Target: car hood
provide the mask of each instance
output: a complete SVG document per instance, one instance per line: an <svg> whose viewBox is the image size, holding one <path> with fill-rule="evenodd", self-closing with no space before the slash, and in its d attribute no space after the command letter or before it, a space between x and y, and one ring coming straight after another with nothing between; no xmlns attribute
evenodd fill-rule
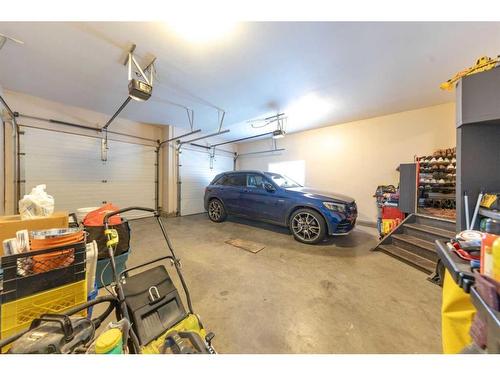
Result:
<svg viewBox="0 0 500 375"><path fill-rule="evenodd" d="M345 203L350 203L355 202L353 198L345 195L336 193L323 191L312 188L304 187L298 187L294 188L287 188L286 191L293 191L299 193L303 193L308 195L312 198L324 200L330 200L337 201Z"/></svg>

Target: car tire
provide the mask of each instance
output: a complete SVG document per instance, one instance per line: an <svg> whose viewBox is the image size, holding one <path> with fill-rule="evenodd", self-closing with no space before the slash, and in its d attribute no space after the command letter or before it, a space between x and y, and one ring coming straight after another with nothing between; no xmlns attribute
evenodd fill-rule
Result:
<svg viewBox="0 0 500 375"><path fill-rule="evenodd" d="M226 217L227 219L227 214L223 204L219 199L215 199L210 200L208 206L208 215L211 221L219 223L225 221Z"/></svg>
<svg viewBox="0 0 500 375"><path fill-rule="evenodd" d="M326 223L321 214L314 210L305 208L301 208L293 212L290 218L289 227L295 239L301 243L310 244L316 244L324 240L327 232L327 228Z"/></svg>

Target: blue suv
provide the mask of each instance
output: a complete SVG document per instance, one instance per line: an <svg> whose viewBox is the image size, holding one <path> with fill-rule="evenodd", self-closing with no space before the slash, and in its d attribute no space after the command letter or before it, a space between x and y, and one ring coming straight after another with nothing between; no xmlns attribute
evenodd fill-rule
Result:
<svg viewBox="0 0 500 375"><path fill-rule="evenodd" d="M357 208L354 199L347 196L319 191L301 186L286 176L277 173L254 171L232 171L217 175L205 190L204 203L210 219L215 222L223 222L228 215L236 215L284 226L289 227L296 240L309 244L315 244L321 242L327 235L346 235L354 228L357 216Z"/></svg>

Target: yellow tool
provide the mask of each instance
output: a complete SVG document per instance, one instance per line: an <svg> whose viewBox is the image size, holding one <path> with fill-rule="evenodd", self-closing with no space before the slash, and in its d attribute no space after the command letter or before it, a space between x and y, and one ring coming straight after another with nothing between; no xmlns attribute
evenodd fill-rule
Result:
<svg viewBox="0 0 500 375"><path fill-rule="evenodd" d="M481 206L484 207L489 208L495 203L497 199L497 195L495 194L484 194L481 202Z"/></svg>
<svg viewBox="0 0 500 375"><path fill-rule="evenodd" d="M440 89L450 91L454 88L455 83L462 78L466 76L485 71L495 68L500 62L500 55L495 58L492 58L485 56L480 57L476 62L474 66L468 68L455 74L455 76L440 85Z"/></svg>
<svg viewBox="0 0 500 375"><path fill-rule="evenodd" d="M105 230L105 234L107 237L107 241L106 246L108 247L117 245L119 241L119 238L118 233L116 229L107 229Z"/></svg>

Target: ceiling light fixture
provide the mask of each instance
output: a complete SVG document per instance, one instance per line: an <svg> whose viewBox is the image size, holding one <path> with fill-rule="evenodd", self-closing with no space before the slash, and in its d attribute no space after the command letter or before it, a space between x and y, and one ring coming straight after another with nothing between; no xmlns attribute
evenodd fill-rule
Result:
<svg viewBox="0 0 500 375"><path fill-rule="evenodd" d="M310 93L291 103L286 110L289 120L293 125L298 126L308 125L323 120L330 112L332 108L331 101L328 100L313 93Z"/></svg>
<svg viewBox="0 0 500 375"><path fill-rule="evenodd" d="M237 22L219 19L213 20L191 18L187 19L178 19L166 21L165 23L167 27L183 38L193 43L202 44L222 39L234 31L237 25Z"/></svg>

